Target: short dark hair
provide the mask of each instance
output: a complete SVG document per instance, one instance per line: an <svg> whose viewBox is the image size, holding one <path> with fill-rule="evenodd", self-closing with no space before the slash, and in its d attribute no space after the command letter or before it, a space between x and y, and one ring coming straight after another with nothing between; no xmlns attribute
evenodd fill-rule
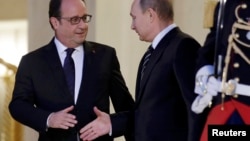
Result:
<svg viewBox="0 0 250 141"><path fill-rule="evenodd" d="M173 20L174 15L173 8L173 4L172 0L140 0L140 5L143 12L144 12L149 8L153 8L151 9L155 10L159 17L160 18L164 20L168 20L169 19Z"/></svg>
<svg viewBox="0 0 250 141"><path fill-rule="evenodd" d="M50 0L49 7L49 13L48 11L49 15L49 18L54 17L61 17L61 11L60 7L61 9L61 4L63 0ZM51 23L50 24L53 30L53 27ZM85 4L85 0L81 0L84 2Z"/></svg>
<svg viewBox="0 0 250 141"><path fill-rule="evenodd" d="M62 1L63 0L50 0L49 7L49 17L60 17L61 15L60 8Z"/></svg>
<svg viewBox="0 0 250 141"><path fill-rule="evenodd" d="M60 17L61 16L61 12L60 8L61 6L62 0L50 0L49 7L49 17ZM84 2L85 4L85 0L81 0Z"/></svg>

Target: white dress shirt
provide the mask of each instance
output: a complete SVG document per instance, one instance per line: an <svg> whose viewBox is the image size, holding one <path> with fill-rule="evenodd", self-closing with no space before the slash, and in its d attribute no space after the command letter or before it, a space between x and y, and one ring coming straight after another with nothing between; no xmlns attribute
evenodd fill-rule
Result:
<svg viewBox="0 0 250 141"><path fill-rule="evenodd" d="M75 69L75 97L74 101L76 104L78 96L81 83L83 71L84 57L84 52L83 45L79 45L81 46L76 47L74 52L72 53L72 57L74 61ZM59 55L62 66L63 66L65 57L66 57L66 51L64 51L68 48L62 44L56 37L54 40L54 41Z"/></svg>

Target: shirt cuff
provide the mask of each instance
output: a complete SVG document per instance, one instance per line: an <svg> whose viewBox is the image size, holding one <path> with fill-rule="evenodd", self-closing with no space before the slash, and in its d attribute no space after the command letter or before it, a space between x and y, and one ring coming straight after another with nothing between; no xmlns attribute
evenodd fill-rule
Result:
<svg viewBox="0 0 250 141"><path fill-rule="evenodd" d="M49 120L51 116L53 113L52 113L48 116L46 124L46 131L48 131L49 126L50 128L49 124Z"/></svg>
<svg viewBox="0 0 250 141"><path fill-rule="evenodd" d="M110 127L109 136L112 136L112 126Z"/></svg>

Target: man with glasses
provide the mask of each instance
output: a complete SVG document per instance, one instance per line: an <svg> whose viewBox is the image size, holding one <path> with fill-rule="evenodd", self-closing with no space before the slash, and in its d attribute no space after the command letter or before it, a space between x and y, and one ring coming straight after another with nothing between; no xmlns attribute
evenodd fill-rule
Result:
<svg viewBox="0 0 250 141"><path fill-rule="evenodd" d="M134 105L133 99L129 92L121 73L119 64L115 49L106 45L85 40L88 32L88 22L90 22L92 16L88 14L84 0L51 0L49 10L49 18L51 26L55 33L55 37L46 45L34 51L29 53L22 58L17 71L16 78L15 87L13 91L13 97L9 107L10 112L13 118L25 125L30 127L39 132L39 141L80 141L79 136L79 130L88 123L96 118L93 108L94 106L96 111L99 109L109 114L110 107L109 98L112 100L115 111L122 114L127 113L125 111L131 110ZM125 127L126 118L111 118L112 122L116 123L111 128L115 130L108 135L99 137L98 140L105 141L112 141L114 137L123 135ZM96 131L92 130L94 135ZM129 134L124 136L128 138ZM122 128L120 125L125 125Z"/></svg>

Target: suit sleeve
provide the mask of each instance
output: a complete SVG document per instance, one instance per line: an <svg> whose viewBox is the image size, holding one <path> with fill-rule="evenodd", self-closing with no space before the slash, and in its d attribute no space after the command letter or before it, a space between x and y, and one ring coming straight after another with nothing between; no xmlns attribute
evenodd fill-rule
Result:
<svg viewBox="0 0 250 141"><path fill-rule="evenodd" d="M114 49L113 53L112 66L112 70L111 89L111 100L116 113L111 116L112 124L112 134L115 136L121 136L119 135L125 134L125 137L128 141L131 137L131 128L133 127L128 127L128 125L131 125L132 121L129 120L133 117L129 114L131 114L134 106L134 101L127 87L123 77L120 70L120 67L118 59ZM130 124L127 123L129 122Z"/></svg>
<svg viewBox="0 0 250 141"><path fill-rule="evenodd" d="M195 39L189 38L184 38L180 43L177 50L176 55L174 67L176 76L182 93L182 97L183 97L187 106L188 115L189 119L189 139L187 140L194 141L198 141L205 121L206 116L205 112L202 114L198 115L192 112L191 109L191 105L197 95L194 92L195 72L196 61L198 53L198 50L200 47L199 43L194 40Z"/></svg>
<svg viewBox="0 0 250 141"><path fill-rule="evenodd" d="M46 130L46 125L47 117L48 117L50 113L35 107L34 89L33 88L31 74L31 67L35 67L30 63L32 59L31 59L27 57L23 57L19 65L18 70L16 76L15 86L13 92L13 96L11 101L9 105L9 109L10 113L14 119L22 123L23 124L28 126L40 132Z"/></svg>

